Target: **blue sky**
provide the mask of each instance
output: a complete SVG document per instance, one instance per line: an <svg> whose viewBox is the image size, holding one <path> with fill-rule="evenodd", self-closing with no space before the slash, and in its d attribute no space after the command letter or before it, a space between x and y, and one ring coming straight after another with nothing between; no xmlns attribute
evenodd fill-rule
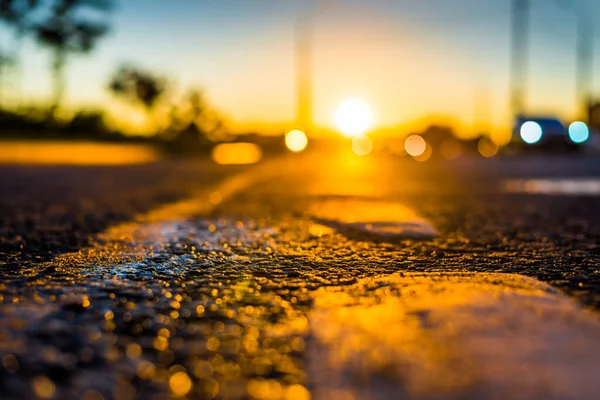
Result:
<svg viewBox="0 0 600 400"><path fill-rule="evenodd" d="M315 25L314 81L315 85L315 119L324 126L330 122L333 108L346 96L363 97L371 103L380 125L395 125L427 115L445 115L468 123L472 122L473 97L477 90L486 92L491 104L486 113L491 123L501 125L507 116L510 4L509 0L331 0L325 1L263 0L122 0L112 18L114 30L91 56L74 56L69 65L68 104L104 104L108 97L104 89L108 76L121 62L133 62L172 77L182 87L192 85L204 88L209 97L240 129L258 122L277 125L294 119L294 23L299 13L318 9ZM532 111L554 111L568 118L574 114L574 100L576 17L554 5L553 0L532 0L528 105ZM49 92L47 52L28 41L24 54L24 92L28 99L45 99ZM600 2L592 0L571 0L574 5L587 7L600 18ZM596 48L600 52L600 30L598 26ZM595 92L599 90L600 76L594 83Z"/></svg>

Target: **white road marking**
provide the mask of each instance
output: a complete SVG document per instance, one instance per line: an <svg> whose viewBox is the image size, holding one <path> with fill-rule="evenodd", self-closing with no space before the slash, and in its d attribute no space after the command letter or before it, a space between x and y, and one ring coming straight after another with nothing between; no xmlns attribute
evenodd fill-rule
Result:
<svg viewBox="0 0 600 400"><path fill-rule="evenodd" d="M125 222L110 228L97 235L101 243L111 243L125 240L131 243L151 243L159 242L178 234L185 229L189 218L198 215L207 214L219 204L254 185L259 179L274 179L282 173L283 167L274 169L273 165L277 161L272 161L249 168L240 173L228 177L214 185L200 189L185 199L163 205L147 213L138 215L133 221Z"/></svg>
<svg viewBox="0 0 600 400"><path fill-rule="evenodd" d="M396 399L403 398L426 399L454 398L517 399L595 399L598 393L598 368L600 357L600 321L597 315L584 310L569 298L537 280L517 275L476 273L472 274L403 274L367 279L349 287L322 288L314 293L314 309L309 318L312 339L307 353L308 371L315 399Z"/></svg>
<svg viewBox="0 0 600 400"><path fill-rule="evenodd" d="M362 232L378 238L413 239L430 239L439 235L436 229L427 221L412 210L396 202L378 201L365 200L348 198L349 199L333 199L315 202L308 214L321 223L341 231L349 230Z"/></svg>
<svg viewBox="0 0 600 400"><path fill-rule="evenodd" d="M561 195L600 195L600 179L590 178L575 178L571 179L540 179L518 180L509 180L502 182L501 189L510 193L544 194Z"/></svg>

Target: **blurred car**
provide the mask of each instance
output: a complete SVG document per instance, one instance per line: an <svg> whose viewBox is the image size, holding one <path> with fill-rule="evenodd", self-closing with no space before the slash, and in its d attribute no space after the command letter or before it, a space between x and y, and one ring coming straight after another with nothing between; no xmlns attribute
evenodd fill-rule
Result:
<svg viewBox="0 0 600 400"><path fill-rule="evenodd" d="M512 134L512 139L513 146L523 149L534 149L552 151L573 151L582 150L590 138L590 131L588 127L584 122L576 121L567 126L562 121L557 118L551 117L541 117L521 116L516 119Z"/></svg>

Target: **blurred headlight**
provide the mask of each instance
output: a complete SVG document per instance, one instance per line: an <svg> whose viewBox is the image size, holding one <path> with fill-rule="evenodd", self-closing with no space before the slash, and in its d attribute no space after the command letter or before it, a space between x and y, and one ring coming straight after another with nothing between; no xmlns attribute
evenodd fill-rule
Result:
<svg viewBox="0 0 600 400"><path fill-rule="evenodd" d="M524 142L531 144L537 143L541 139L542 135L542 127L537 122L533 121L527 121L521 125L520 130L520 135Z"/></svg>
<svg viewBox="0 0 600 400"><path fill-rule="evenodd" d="M577 121L572 123L569 127L568 132L571 141L578 144L587 141L589 137L589 129L585 122Z"/></svg>

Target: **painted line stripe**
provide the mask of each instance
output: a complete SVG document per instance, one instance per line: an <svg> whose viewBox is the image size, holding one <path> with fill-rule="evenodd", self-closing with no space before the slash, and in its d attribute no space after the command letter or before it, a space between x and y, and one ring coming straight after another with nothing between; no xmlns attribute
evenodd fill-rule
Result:
<svg viewBox="0 0 600 400"><path fill-rule="evenodd" d="M309 213L317 222L335 229L343 234L357 232L380 239L431 239L436 237L440 234L428 221L421 217L414 211L396 202L380 201L350 198L344 199L337 198L315 202Z"/></svg>
<svg viewBox="0 0 600 400"><path fill-rule="evenodd" d="M573 178L571 179L540 179L518 180L510 180L502 182L501 186L501 190L511 193L544 194L575 195L600 195L600 179L588 178Z"/></svg>
<svg viewBox="0 0 600 400"><path fill-rule="evenodd" d="M597 369L600 358L600 321L597 315L583 309L569 298L537 280L517 275L476 273L472 274L405 274L366 279L352 286L321 289L314 293L314 308L309 318L312 339L307 353L308 371L314 399L478 398L495 399L592 399L597 395L598 383Z"/></svg>
<svg viewBox="0 0 600 400"><path fill-rule="evenodd" d="M145 214L138 215L133 221L125 222L110 228L104 232L97 235L100 248L124 241L137 244L150 244L158 242L164 242L166 238L171 238L175 235L180 233L183 223L192 216L207 214L222 202L249 188L260 180L274 179L285 172L285 165L279 166L279 160L272 160L249 168L243 172L233 175L214 185L199 190L185 199L163 205ZM79 252L88 252L90 249L83 249ZM60 255L55 261L60 263Z"/></svg>

